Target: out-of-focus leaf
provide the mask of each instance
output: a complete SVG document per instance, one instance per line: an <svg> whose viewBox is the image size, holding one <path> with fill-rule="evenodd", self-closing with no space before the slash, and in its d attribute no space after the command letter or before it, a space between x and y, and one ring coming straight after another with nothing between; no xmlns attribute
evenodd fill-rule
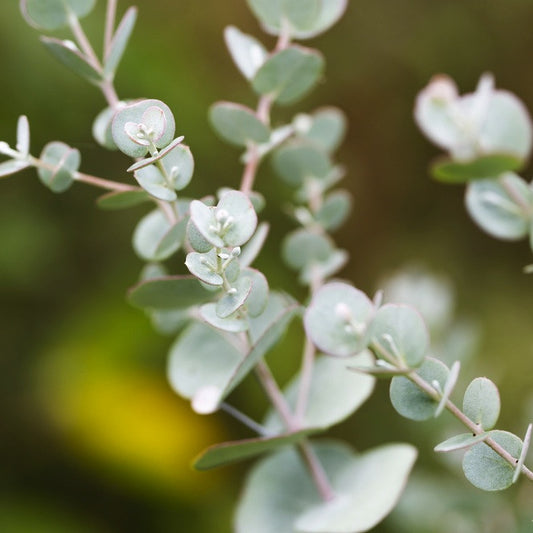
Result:
<svg viewBox="0 0 533 533"><path fill-rule="evenodd" d="M108 78L114 77L115 72L122 58L125 51L132 32L134 28L137 16L137 7L130 7L124 15L113 36L110 47L104 60L104 75Z"/></svg>
<svg viewBox="0 0 533 533"><path fill-rule="evenodd" d="M87 61L74 43L68 40L63 40L42 36L41 40L50 53L64 65L75 73L92 83L98 85L102 80L102 73Z"/></svg>
<svg viewBox="0 0 533 533"><path fill-rule="evenodd" d="M321 54L317 51L297 46L293 46L275 53L258 69L252 81L252 87L261 95L271 95L279 104L291 104L298 100L311 90L321 77L324 66L324 60Z"/></svg>
<svg viewBox="0 0 533 533"><path fill-rule="evenodd" d="M97 203L98 207L108 210L119 210L135 206L146 202L150 200L149 194L142 190L132 190L130 191L122 191L106 193L97 199Z"/></svg>
<svg viewBox="0 0 533 533"><path fill-rule="evenodd" d="M264 46L258 40L251 36L242 32L237 28L233 26L227 26L224 32L225 41L231 55L236 65L242 73L248 80L252 79L255 74L267 58L268 54Z"/></svg>
<svg viewBox="0 0 533 533"><path fill-rule="evenodd" d="M71 12L79 18L83 17L89 13L94 7L96 0L20 0L20 5L23 16L30 25L47 30L54 30L68 24L69 13Z"/></svg>

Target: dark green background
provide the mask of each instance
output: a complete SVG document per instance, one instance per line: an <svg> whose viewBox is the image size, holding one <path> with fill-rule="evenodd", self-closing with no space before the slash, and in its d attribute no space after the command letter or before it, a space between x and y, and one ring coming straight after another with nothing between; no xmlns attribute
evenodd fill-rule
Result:
<svg viewBox="0 0 533 533"><path fill-rule="evenodd" d="M141 264L129 247L131 232L144 207L120 213L100 212L93 204L98 192L82 184L59 196L42 187L31 170L0 182L0 431L0 530L10 533L79 531L224 533L229 530L232 502L237 498L244 468L229 468L216 475L179 475L196 452L194 431L203 447L215 437L248 435L222 415L198 422L181 399L169 392L165 379L165 351L170 341L152 333L147 318L124 302L123 293L137 278ZM501 427L521 433L533 374L531 323L532 280L520 271L532 258L526 243L510 244L492 239L477 229L464 211L462 187L443 186L428 179L428 162L438 153L417 130L411 117L415 95L436 72L452 75L463 92L472 90L482 72L493 72L498 86L516 92L530 109L533 105L533 3L529 0L375 0L368 2L351 1L345 18L327 34L306 43L325 52L327 72L319 87L296 107L274 109L274 124L290 118L294 113L329 104L343 108L351 126L338 158L349 170L343 185L354 193L354 212L348 224L335 235L340 246L350 250L352 259L342 275L370 294L384 275L410 263L419 263L449 278L457 288L459 312L478 319L484 335L474 375L489 375L501 386L503 401ZM212 192L221 186L238 186L241 171L237 151L219 142L207 123L207 109L217 98L255 105L256 99L228 56L222 37L223 28L231 23L273 45L273 39L263 35L243 0L146 0L139 3L139 21L116 81L121 98L142 96L163 99L176 114L177 134L184 135L196 158L195 180L188 193L198 195ZM49 140L62 140L81 150L84 172L125 181L128 158L101 150L89 134L93 118L105 104L99 92L55 63L19 14L16 1L3 2L0 20L0 138L14 144L16 119L21 113L29 116L34 154ZM387 441L408 440L421 445L422 464L443 476L443 466L432 463L432 448L438 437L426 426L400 420L389 405L384 384L362 410L333 434L343 435L359 449ZM275 286L305 295L277 258L280 238L293 226L281 207L290 199L266 162L259 173L257 187L269 200L265 215L273 224L273 233L259 265ZM158 454L158 445L145 444L144 432L152 431L156 443L165 441L167 425L189 439L177 463L151 470L149 453ZM142 411L144 393L138 386L131 397L119 393L122 375L129 385L140 376L145 376L167 410L162 416ZM298 327L271 359L285 380L298 363ZM265 403L251 382L235 400L255 403L245 408L259 417ZM99 40L104 4L103 0L84 22L90 35ZM76 405L92 404L83 387L90 383L90 393L111 403L78 413ZM114 424L120 424L120 443L97 446L93 442L113 442ZM137 468L136 452L148 460ZM508 494L513 501L519 497L517 490ZM115 418L106 422L108 408Z"/></svg>

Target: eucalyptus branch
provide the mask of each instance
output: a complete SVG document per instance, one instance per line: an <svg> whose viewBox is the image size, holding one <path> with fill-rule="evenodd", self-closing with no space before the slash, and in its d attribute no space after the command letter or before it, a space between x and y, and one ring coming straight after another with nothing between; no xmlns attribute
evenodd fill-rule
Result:
<svg viewBox="0 0 533 533"><path fill-rule="evenodd" d="M123 192L128 191L142 191L142 188L130 185L101 178L83 173L77 171L74 175L74 180L91 185L97 187L111 191Z"/></svg>
<svg viewBox="0 0 533 533"><path fill-rule="evenodd" d="M443 394L414 371L410 371L405 365L399 363L398 358L378 342L373 342L371 348L378 356L403 373L402 375L413 383L428 396L438 403L442 400ZM485 432L482 427L469 418L459 407L448 398L443 406L475 436L484 434ZM483 441L512 466L516 467L519 458L513 456L490 437L490 433L487 434ZM533 472L523 464L521 470L528 479L533 480Z"/></svg>

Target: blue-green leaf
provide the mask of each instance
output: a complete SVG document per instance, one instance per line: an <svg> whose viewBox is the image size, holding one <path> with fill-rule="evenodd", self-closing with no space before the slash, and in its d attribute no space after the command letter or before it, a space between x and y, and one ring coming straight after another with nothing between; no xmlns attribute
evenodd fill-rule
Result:
<svg viewBox="0 0 533 533"><path fill-rule="evenodd" d="M196 278L189 276L166 276L142 281L133 287L128 292L128 300L133 305L145 309L167 310L186 309L192 306L201 304L213 298L213 293L203 288Z"/></svg>
<svg viewBox="0 0 533 533"><path fill-rule="evenodd" d="M68 24L68 19L71 12L79 18L88 14L94 7L96 0L20 0L20 5L23 16L30 25L47 30L54 30Z"/></svg>
<svg viewBox="0 0 533 533"><path fill-rule="evenodd" d="M366 348L370 340L369 325L375 313L374 305L363 292L345 283L339 282L330 282L317 291L305 313L304 318L305 329L308 336L319 349L329 354L340 357L346 357L357 354Z"/></svg>
<svg viewBox="0 0 533 533"><path fill-rule="evenodd" d="M37 171L41 182L51 189L54 192L58 193L67 190L72 184L75 178L75 174L80 166L81 158L79 151L70 147L62 142L55 141L45 145L39 158L52 169L39 167Z"/></svg>
<svg viewBox="0 0 533 533"><path fill-rule="evenodd" d="M495 179L476 180L468 185L466 195L466 206L469 213L474 220L484 231L497 238L509 240L515 240L523 238L528 235L530 222L533 212L533 192L526 182L516 174L508 172Z"/></svg>
<svg viewBox="0 0 533 533"><path fill-rule="evenodd" d="M78 75L84 78L90 82L97 85L102 82L102 73L97 70L92 64L87 61L74 42L67 40L63 40L42 36L41 41L53 56L57 59L64 65Z"/></svg>
<svg viewBox="0 0 533 533"><path fill-rule="evenodd" d="M116 71L125 51L132 32L134 28L137 16L137 7L130 7L124 15L113 36L110 46L104 59L104 75L108 78L113 78Z"/></svg>
<svg viewBox="0 0 533 533"><path fill-rule="evenodd" d="M416 457L416 451L411 445L397 444L379 447L362 454L355 454L347 446L334 442L314 444L313 448L322 466L336 496L328 502L322 501L307 470L294 449L287 449L263 460L255 466L248 478L237 511L235 532L240 533L279 533L283 532L322 533L350 533L368 531L380 522L394 507L404 489L409 473Z"/></svg>
<svg viewBox="0 0 533 533"><path fill-rule="evenodd" d="M483 490L490 491L494 491L506 489L512 484L515 468L485 443L479 443L468 450L465 454L463 460L463 470L467 479L475 486ZM514 457L518 460L520 456L522 447L522 441L512 433L496 430L490 433L490 437L498 444Z"/></svg>
<svg viewBox="0 0 533 533"><path fill-rule="evenodd" d="M252 85L255 91L263 95L271 95L279 104L291 104L298 100L311 90L313 86L317 83L322 75L324 67L324 60L321 54L317 51L293 45L274 54L259 68L252 81Z"/></svg>
<svg viewBox="0 0 533 533"><path fill-rule="evenodd" d="M419 421L426 420L434 416L439 404L438 400L428 395L406 377L397 376L392 379L390 387L390 397L393 406L400 415L410 419ZM432 386L438 385L439 390L443 390L447 381L449 373L448 369L441 361L428 357L416 373Z"/></svg>
<svg viewBox="0 0 533 533"><path fill-rule="evenodd" d="M224 36L226 44L233 59L236 65L245 77L250 81L267 58L268 54L264 46L258 40L251 36L242 32L237 28L233 26L227 26L224 31Z"/></svg>
<svg viewBox="0 0 533 533"><path fill-rule="evenodd" d="M496 425L500 412L500 397L498 389L492 381L484 377L478 377L470 383L465 392L463 402L463 411L466 416L485 430L491 429Z"/></svg>
<svg viewBox="0 0 533 533"><path fill-rule="evenodd" d="M210 122L215 130L223 139L232 144L239 146L247 146L250 142L261 143L268 141L270 134L269 128L257 117L254 111L242 105L229 102L218 102L211 107L209 113Z"/></svg>

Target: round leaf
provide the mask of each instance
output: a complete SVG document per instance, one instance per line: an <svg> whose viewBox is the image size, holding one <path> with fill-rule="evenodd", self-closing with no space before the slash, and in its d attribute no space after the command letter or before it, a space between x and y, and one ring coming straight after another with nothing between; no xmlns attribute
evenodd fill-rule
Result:
<svg viewBox="0 0 533 533"><path fill-rule="evenodd" d="M304 115L303 120L297 115L295 125L301 135L310 141L316 144L326 152L330 153L337 149L345 135L347 124L346 117L342 111L334 107L326 107L316 111L311 115Z"/></svg>
<svg viewBox="0 0 533 533"><path fill-rule="evenodd" d="M212 106L209 113L209 117L212 125L217 133L225 140L232 144L239 146L245 146L251 142L260 143L268 142L270 136L270 132L268 128L256 115L254 111L242 105L228 102L219 102Z"/></svg>
<svg viewBox="0 0 533 533"><path fill-rule="evenodd" d="M410 419L419 421L426 420L433 417L440 403L429 396L408 379L404 377L397 376L392 379L390 387L390 397L393 406L400 415ZM422 377L425 381L431 384L435 381L439 383L441 389L443 390L447 381L449 373L448 369L441 361L431 358L426 358L424 364L417 370L417 374Z"/></svg>
<svg viewBox="0 0 533 533"><path fill-rule="evenodd" d="M371 326L371 332L372 342L378 343L394 356L398 358L409 367L413 368L421 365L429 348L429 334L423 319L419 312L413 308L405 305L386 304L377 311Z"/></svg>
<svg viewBox="0 0 533 533"><path fill-rule="evenodd" d="M467 479L475 486L483 490L490 491L494 491L506 489L512 484L515 468L487 445L483 442L474 446L465 453L463 460L463 470ZM503 431L496 430L491 432L490 437L514 457L518 459L520 455L522 446L522 442L516 435Z"/></svg>
<svg viewBox="0 0 533 533"><path fill-rule="evenodd" d="M250 7L262 24L266 31L275 35L279 35L284 19L289 23L291 36L298 39L306 39L314 37L329 29L343 14L348 4L347 0L305 0L247 0Z"/></svg>
<svg viewBox="0 0 533 533"><path fill-rule="evenodd" d="M142 218L135 229L133 237L133 247L139 257L148 261L163 261L169 257L180 248L185 231L185 224L184 220L172 227L169 222L161 211L156 209Z"/></svg>
<svg viewBox="0 0 533 533"><path fill-rule="evenodd" d="M317 291L304 315L304 324L307 335L319 349L331 355L342 357L347 357L360 352L368 346L369 338L368 326L375 312L373 304L363 292L345 283L337 282L330 282Z"/></svg>
<svg viewBox="0 0 533 533"><path fill-rule="evenodd" d="M215 217L223 211L229 214L232 220L227 229L223 231L223 238L225 245L231 247L240 246L248 241L254 233L257 225L257 216L253 207L248 197L239 191L229 191L222 196L217 206Z"/></svg>
<svg viewBox="0 0 533 533"><path fill-rule="evenodd" d="M329 502L322 502L307 470L294 449L287 449L263 460L255 466L248 478L236 515L236 533L272 533L290 532L337 533L369 531L391 511L403 491L408 475L416 457L416 450L408 445L397 444L379 447L362 454L354 454L348 447L332 442L317 445L313 447L336 496Z"/></svg>
<svg viewBox="0 0 533 533"><path fill-rule="evenodd" d="M252 286L252 280L248 277L245 276L238 279L236 283L220 298L216 304L216 314L221 318L226 318L233 314L244 305L250 293Z"/></svg>
<svg viewBox="0 0 533 533"><path fill-rule="evenodd" d="M69 13L71 12L80 18L88 14L94 7L96 0L21 0L20 5L22 13L28 23L33 26L48 30L53 30L68 25L68 21Z"/></svg>
<svg viewBox="0 0 533 533"><path fill-rule="evenodd" d="M217 304L213 303L206 303L200 309L200 317L212 326L218 329L229 332L234 333L242 332L248 330L248 323L246 319L238 315L238 313L222 318L217 314Z"/></svg>
<svg viewBox="0 0 533 533"><path fill-rule="evenodd" d="M205 283L211 285L220 286L225 282L221 275L217 273L218 267L218 258L215 250L213 249L206 253L191 252L187 255L185 263L190 272L196 277Z"/></svg>
<svg viewBox="0 0 533 533"><path fill-rule="evenodd" d="M525 181L514 173L507 173L496 179L478 180L468 185L465 199L468 212L477 224L488 233L496 238L512 240L523 238L529 233L529 227L533 205L533 193Z"/></svg>
<svg viewBox="0 0 533 533"><path fill-rule="evenodd" d="M324 201L315 215L316 220L322 227L328 231L334 231L340 227L347 219L350 213L352 205L352 201L350 193L348 191L340 190L336 190L326 196Z"/></svg>
<svg viewBox="0 0 533 533"><path fill-rule="evenodd" d="M114 109L110 107L107 107L98 114L93 123L92 130L93 138L102 146L110 150L118 150L117 146L113 140L111 128L112 120L115 113Z"/></svg>
<svg viewBox="0 0 533 533"><path fill-rule="evenodd" d="M40 181L53 191L58 193L67 190L72 184L75 178L75 174L78 170L81 160L80 152L61 142L54 141L46 145L41 153L40 158L43 162L54 169L51 170L40 167L37 169Z"/></svg>
<svg viewBox="0 0 533 533"><path fill-rule="evenodd" d="M475 423L479 425L485 430L491 429L496 425L500 411L500 397L498 389L492 381L484 377L480 377L473 380L466 389L463 401L463 413Z"/></svg>
<svg viewBox="0 0 533 533"><path fill-rule="evenodd" d="M194 171L194 159L191 151L189 147L182 144L178 144L160 160L167 174L170 183L177 191L184 189L191 181Z"/></svg>
<svg viewBox="0 0 533 533"><path fill-rule="evenodd" d="M150 99L126 105L115 114L112 124L112 136L115 143L120 150L131 157L144 157L149 150L150 138L156 148L163 148L173 141L175 130L175 122L172 112L166 104L158 100ZM151 132L149 139L139 133L139 127Z"/></svg>
<svg viewBox="0 0 533 533"><path fill-rule="evenodd" d="M332 170L332 165L329 156L322 150L316 146L308 142L300 141L294 141L286 144L275 152L272 162L274 168L281 178L290 185L295 186L300 186L308 179L314 178L325 179Z"/></svg>
<svg viewBox="0 0 533 533"><path fill-rule="evenodd" d="M169 188L168 184L160 170L153 165L149 165L134 172L134 177L142 188L152 196L157 199L169 202L176 200L177 196L174 190Z"/></svg>
<svg viewBox="0 0 533 533"><path fill-rule="evenodd" d="M292 268L296 270L301 270L315 263L326 261L332 253L334 249L334 245L330 238L326 236L304 228L301 228L290 233L285 237L282 247L282 256L285 262Z"/></svg>
<svg viewBox="0 0 533 533"><path fill-rule="evenodd" d="M182 396L188 399L194 399L202 396L202 391L211 390L211 399L215 390L222 392L235 368L242 358L241 352L214 329L202 323L193 323L182 334L171 348L168 363L168 378L173 389ZM212 410L216 410L216 402L211 403Z"/></svg>
<svg viewBox="0 0 533 533"><path fill-rule="evenodd" d="M317 51L297 46L292 46L274 54L259 68L252 81L252 85L255 91L264 95L271 95L279 104L289 104L293 103L308 93L321 77L324 66L324 60L321 54Z"/></svg>
<svg viewBox="0 0 533 533"><path fill-rule="evenodd" d="M339 359L326 356L320 356L315 360L305 413L301 422L304 428L327 428L344 420L352 414L368 399L374 388L375 378L370 376L350 371L350 366L371 365L373 361L373 357L367 350L360 354L346 359ZM300 388L301 375L297 375L289 384L284 392L285 397L292 408L296 406ZM264 425L273 431L280 431L284 426L278 414L273 411L268 415Z"/></svg>

